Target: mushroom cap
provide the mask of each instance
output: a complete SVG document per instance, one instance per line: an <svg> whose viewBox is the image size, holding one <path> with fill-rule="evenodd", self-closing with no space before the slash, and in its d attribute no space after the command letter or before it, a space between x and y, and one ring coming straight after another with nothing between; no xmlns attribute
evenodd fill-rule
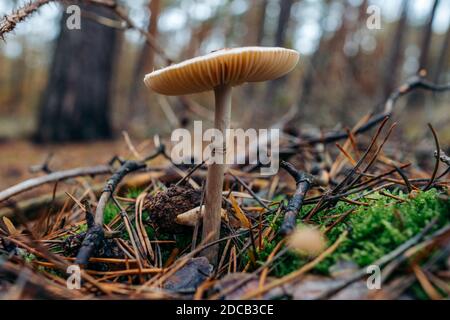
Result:
<svg viewBox="0 0 450 320"><path fill-rule="evenodd" d="M147 87L161 94L168 95L182 95L195 93L212 90L214 88L223 85L227 85L236 86L246 82L257 82L270 80L278 78L290 72L296 65L299 59L299 53L294 50L277 47L241 47L243 48L223 49L154 71L146 75L144 81Z"/></svg>

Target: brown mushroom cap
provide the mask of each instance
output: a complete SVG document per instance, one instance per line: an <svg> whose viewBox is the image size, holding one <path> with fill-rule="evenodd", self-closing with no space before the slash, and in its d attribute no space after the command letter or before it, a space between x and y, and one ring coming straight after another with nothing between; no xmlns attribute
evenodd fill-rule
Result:
<svg viewBox="0 0 450 320"><path fill-rule="evenodd" d="M146 75L144 81L147 86L158 93L166 95L182 95L196 93L210 90L221 85L227 85L236 86L246 82L255 82L271 80L281 77L291 71L295 66L299 59L299 53L294 50L276 47L241 47L243 48L225 49L219 50L206 55L187 60L183 62L166 67Z"/></svg>

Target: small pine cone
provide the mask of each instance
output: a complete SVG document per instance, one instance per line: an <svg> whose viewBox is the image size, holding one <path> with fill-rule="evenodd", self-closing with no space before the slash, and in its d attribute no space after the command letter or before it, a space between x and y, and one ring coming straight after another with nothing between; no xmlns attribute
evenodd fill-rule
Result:
<svg viewBox="0 0 450 320"><path fill-rule="evenodd" d="M148 197L144 208L149 211L151 220L162 232L175 233L181 233L187 229L185 226L180 225L175 222L176 217L180 214L199 206L201 199L201 190L196 190L189 186L170 186L167 190L159 192L154 195Z"/></svg>

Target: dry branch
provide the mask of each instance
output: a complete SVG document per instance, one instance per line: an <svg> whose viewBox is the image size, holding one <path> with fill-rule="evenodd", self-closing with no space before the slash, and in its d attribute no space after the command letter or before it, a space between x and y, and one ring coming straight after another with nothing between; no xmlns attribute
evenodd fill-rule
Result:
<svg viewBox="0 0 450 320"><path fill-rule="evenodd" d="M368 121L360 126L354 129L352 133L354 135L360 134L369 130L379 123L383 121L386 117L390 117L393 113L395 104L399 98L419 88L429 91L436 92L450 91L450 83L440 85L429 81L425 79L422 76L418 75L412 77L402 85L390 94L384 105L384 110L380 113L372 115ZM304 138L303 141L298 144L292 146L292 148L305 147L303 146L314 145L320 143L332 143L349 137L349 132L344 130L337 132L333 132L327 133L317 138ZM373 109L377 109L379 105L378 105Z"/></svg>
<svg viewBox="0 0 450 320"><path fill-rule="evenodd" d="M165 145L159 144L156 151L141 161L123 161L119 160L121 164L120 168L108 179L98 202L95 213L95 220L89 227L77 256L76 263L82 265L86 265L101 241L105 236L103 227L104 211L107 204L119 184L126 175L132 172L145 168L146 166L145 162L154 158L161 154L165 154Z"/></svg>
<svg viewBox="0 0 450 320"><path fill-rule="evenodd" d="M121 166L111 177L107 182L98 202L95 214L95 220L92 224L88 225L88 230L84 239L83 240L82 245L77 255L76 264L82 265L86 265L98 246L105 237L104 232L103 225L104 211L107 203L118 185L127 174L136 171L145 167L145 163L134 161L125 161ZM87 214L89 216L88 211Z"/></svg>
<svg viewBox="0 0 450 320"><path fill-rule="evenodd" d="M0 21L0 38L3 40L6 33L13 31L17 24L23 21L28 17L34 13L42 6L56 0L36 0L38 1L31 2L21 8L18 9L8 15L5 15Z"/></svg>
<svg viewBox="0 0 450 320"><path fill-rule="evenodd" d="M78 0L81 2L89 3L106 7L112 10L125 24L125 29L134 29L144 36L146 41L165 61L168 65L173 62L167 55L162 47L157 42L155 38L145 30L139 27L129 18L126 8L120 5L114 0ZM36 0L29 3L9 14L4 16L0 22L0 38L3 39L6 34L13 31L17 24L23 21L37 11L41 7L52 2L65 2L62 0Z"/></svg>
<svg viewBox="0 0 450 320"><path fill-rule="evenodd" d="M299 211L300 211L304 201L304 199L312 184L314 179L314 177L307 173L299 171L291 164L285 161L281 161L279 166L284 169L295 179L296 185L296 190L294 194L288 203L285 214L283 223L280 231L283 235L287 235L291 233L295 228L296 224L296 218Z"/></svg>
<svg viewBox="0 0 450 320"><path fill-rule="evenodd" d="M40 186L49 183L56 182L82 176L93 176L103 174L107 174L112 172L111 166L107 165L98 165L100 166L87 167L83 167L77 168L61 171L51 173L47 175L30 179L22 182L7 189L0 192L0 203L16 195Z"/></svg>

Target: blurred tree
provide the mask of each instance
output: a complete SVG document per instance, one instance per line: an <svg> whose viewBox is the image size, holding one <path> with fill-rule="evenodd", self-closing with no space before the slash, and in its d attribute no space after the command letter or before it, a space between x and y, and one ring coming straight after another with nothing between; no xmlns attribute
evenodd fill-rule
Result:
<svg viewBox="0 0 450 320"><path fill-rule="evenodd" d="M426 24L425 27L422 40L421 51L419 62L419 70L428 68L427 67L427 65L432 33L432 27L434 19L436 14L436 10L438 6L439 2L439 0L434 0L433 6L432 8Z"/></svg>
<svg viewBox="0 0 450 320"><path fill-rule="evenodd" d="M25 54L24 54L17 57L11 61L11 72L9 73L10 79L10 94L7 101L8 111L6 111L10 114L17 114L19 110L18 106L22 100L23 95L24 91L24 79L26 79L26 74L27 70L26 65L26 58ZM19 39L24 52L26 52L26 42Z"/></svg>
<svg viewBox="0 0 450 320"><path fill-rule="evenodd" d="M202 44L211 34L214 29L214 19L208 19L200 24L199 26L193 27L192 31L192 35L190 40L186 46L184 50L182 50L182 58L187 59L197 56L199 54L199 50Z"/></svg>
<svg viewBox="0 0 450 320"><path fill-rule="evenodd" d="M396 29L392 41L389 58L388 57L387 67L384 73L384 79L383 98L387 98L397 85L398 75L400 69L404 44L405 34L407 26L408 0L403 0L401 10L401 15L396 27Z"/></svg>
<svg viewBox="0 0 450 320"><path fill-rule="evenodd" d="M286 35L288 24L290 17L292 6L295 1L296 0L280 0L280 11L278 19L277 27L274 44L276 46L283 46L285 43Z"/></svg>
<svg viewBox="0 0 450 320"><path fill-rule="evenodd" d="M419 60L419 64L418 68L417 73L421 70L427 70L428 66L428 58L430 49L432 34L432 27L439 1L440 0L434 0L433 5L424 28L422 36L422 40ZM423 105L425 101L425 96L417 92L413 92L409 97L408 101L411 106L411 108L415 109L419 108Z"/></svg>
<svg viewBox="0 0 450 320"><path fill-rule="evenodd" d="M106 139L112 137L112 129L110 121L110 93L117 36L114 28L105 26L94 20L99 16L113 18L113 13L108 9L94 5L80 4L84 16L88 14L89 18L83 17L81 23L81 29L69 30L66 26L66 22L69 15L64 13L60 22L61 30L58 38L49 76L47 87L40 103L38 117L38 127L34 138L38 142L59 142L83 140Z"/></svg>
<svg viewBox="0 0 450 320"><path fill-rule="evenodd" d="M26 69L25 53L13 60L12 65L13 63L12 69L15 72L10 72L11 95L9 96L8 103L8 113L13 114L18 111L17 105L19 105L23 92L23 79L25 79ZM19 39L24 52L26 52L26 42ZM12 0L13 7L17 7L18 3L18 0Z"/></svg>
<svg viewBox="0 0 450 320"><path fill-rule="evenodd" d="M138 60L135 66L133 78L133 84L131 87L129 103L130 103L130 110L129 114L131 118L138 116L146 107L146 93L143 79L146 73L153 71L154 67L155 52L147 42L145 42L139 55ZM148 32L156 40L158 33L157 24L161 8L161 0L151 0L148 5L148 9L150 13L150 18L148 28ZM133 122L130 119L129 123Z"/></svg>
<svg viewBox="0 0 450 320"><path fill-rule="evenodd" d="M261 46L264 35L265 19L266 16L267 0L252 0L250 7L247 11L246 17L247 33L245 39L245 46Z"/></svg>
<svg viewBox="0 0 450 320"><path fill-rule="evenodd" d="M257 29L257 39L256 41L258 45L262 45L264 38L265 29L266 15L268 0L261 0L263 1L259 1L260 5L260 11L258 16Z"/></svg>
<svg viewBox="0 0 450 320"><path fill-rule="evenodd" d="M280 12L278 18L277 27L275 35L274 44L277 47L281 47L285 46L286 36L290 18L292 6L296 0L280 0ZM277 93L278 89L284 82L286 78L280 78L269 82L268 87L266 93L266 98L269 104L273 103Z"/></svg>
<svg viewBox="0 0 450 320"><path fill-rule="evenodd" d="M265 27L266 17L266 12L267 8L268 0L253 0L250 7L247 11L246 18L246 23L248 32L246 36L244 46L261 46L263 43ZM251 101L254 101L255 86L245 86L244 88L246 97Z"/></svg>
<svg viewBox="0 0 450 320"><path fill-rule="evenodd" d="M449 63L449 57L448 52L450 41L450 26L449 26L445 35L443 42L435 68L434 75L434 79L435 83L440 81L440 77L443 71L445 71Z"/></svg>
<svg viewBox="0 0 450 320"><path fill-rule="evenodd" d="M343 22L341 23L339 28L329 37L325 37L325 32L321 36L317 50L312 56L306 66L305 74L301 83L300 94L298 98L299 102L298 103L297 113L292 122L295 126L308 111L315 113L317 111L313 108L308 108L308 105L310 105L316 91L318 90L322 92L328 88L325 87L327 78L331 78L331 74L329 70L333 55L328 54L331 52L336 53L336 55L342 55L342 50L348 30L348 22L345 18L345 13L342 17ZM334 1L328 0L324 2L324 9L322 13L321 26L322 30L324 30L326 21L325 17L327 17L332 9L331 3ZM347 2L344 7L347 8L350 6Z"/></svg>

